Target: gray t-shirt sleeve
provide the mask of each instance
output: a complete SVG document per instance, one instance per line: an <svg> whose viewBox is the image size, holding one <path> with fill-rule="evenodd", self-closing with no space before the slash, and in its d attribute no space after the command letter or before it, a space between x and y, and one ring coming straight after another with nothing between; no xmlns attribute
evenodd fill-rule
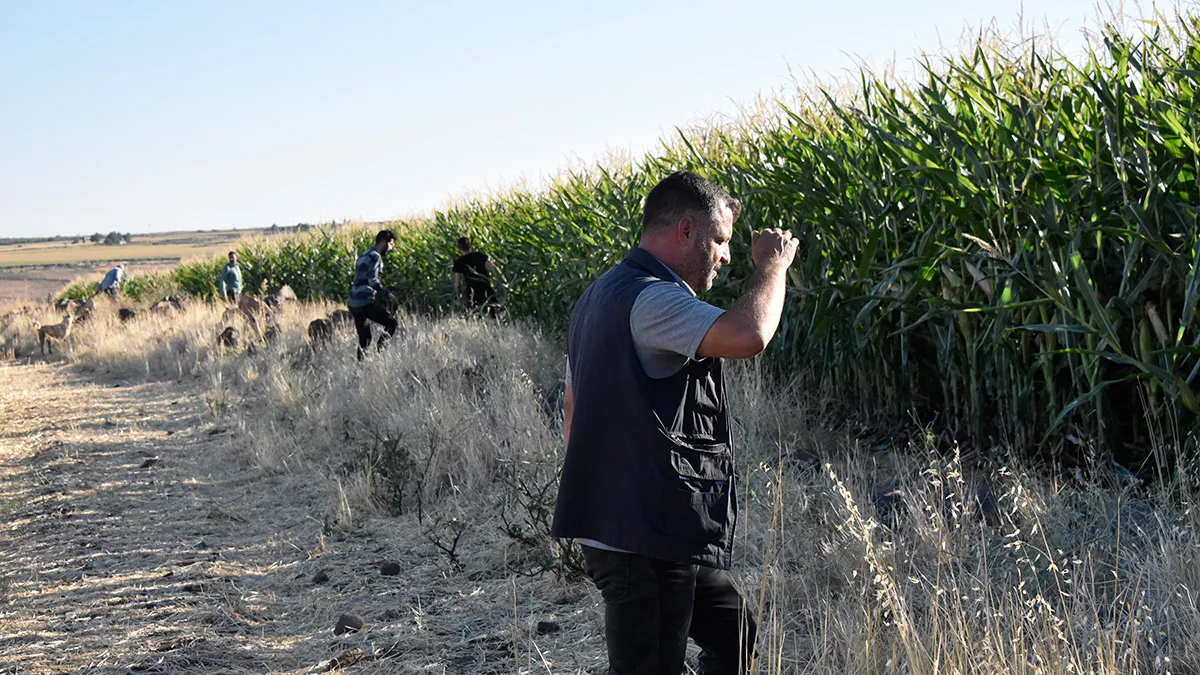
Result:
<svg viewBox="0 0 1200 675"><path fill-rule="evenodd" d="M670 376L679 371L690 359L695 359L697 349L714 322L723 314L724 310L698 299L680 285L667 281L649 284L636 298L630 314L630 327L635 348L646 374L656 379Z"/></svg>

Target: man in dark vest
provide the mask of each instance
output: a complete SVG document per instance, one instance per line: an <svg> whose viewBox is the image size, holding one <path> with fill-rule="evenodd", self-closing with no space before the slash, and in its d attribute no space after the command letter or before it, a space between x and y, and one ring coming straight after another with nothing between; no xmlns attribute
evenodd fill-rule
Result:
<svg viewBox="0 0 1200 675"><path fill-rule="evenodd" d="M552 528L554 537L574 539L583 545L585 568L605 600L605 627L610 675L676 675L682 671L688 636L701 648L700 671L704 675L744 673L754 651L757 624L728 575L737 509L732 441L721 359L749 358L763 351L779 324L785 293L786 270L795 256L797 241L777 228L751 234L754 269L744 294L726 311L695 298L695 292L709 290L719 268L730 261L730 242L742 205L718 186L691 172L676 172L654 187L645 200L640 244L622 262L595 281L580 298L570 319L564 433L567 447Z"/></svg>

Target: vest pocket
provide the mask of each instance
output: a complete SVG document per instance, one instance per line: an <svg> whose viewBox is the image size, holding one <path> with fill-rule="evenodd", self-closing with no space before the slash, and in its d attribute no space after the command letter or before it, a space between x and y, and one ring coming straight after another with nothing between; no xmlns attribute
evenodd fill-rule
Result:
<svg viewBox="0 0 1200 675"><path fill-rule="evenodd" d="M663 491L658 516L662 532L686 540L704 542L717 542L721 540L729 523L730 480L733 472L732 457L727 443L685 443L672 438L673 446L670 450L670 482Z"/></svg>

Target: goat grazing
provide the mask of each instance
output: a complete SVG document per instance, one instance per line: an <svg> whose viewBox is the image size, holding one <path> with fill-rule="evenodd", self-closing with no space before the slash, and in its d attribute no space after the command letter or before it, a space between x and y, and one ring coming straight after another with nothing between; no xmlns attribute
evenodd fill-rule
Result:
<svg viewBox="0 0 1200 675"><path fill-rule="evenodd" d="M319 318L312 321L308 324L307 332L310 339L314 344L326 344L332 341L334 330L332 322L328 319Z"/></svg>
<svg viewBox="0 0 1200 675"><path fill-rule="evenodd" d="M49 349L49 353L53 355L52 339L60 340L65 342L69 335L74 319L73 314L67 313L59 324L49 325L38 325L36 328L41 352L44 353Z"/></svg>

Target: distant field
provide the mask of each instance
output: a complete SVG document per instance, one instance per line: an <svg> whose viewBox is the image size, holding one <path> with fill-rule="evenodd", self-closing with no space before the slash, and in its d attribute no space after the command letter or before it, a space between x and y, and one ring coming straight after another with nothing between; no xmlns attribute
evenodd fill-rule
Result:
<svg viewBox="0 0 1200 675"><path fill-rule="evenodd" d="M107 270L117 262L128 262L130 272L137 274L170 270L181 261L193 258L220 255L235 247L244 239L289 236L287 231L272 232L262 229L201 232L180 232L134 235L132 244L107 245L88 242L73 244L68 240L32 240L15 243L0 244L0 305L44 300L70 283L81 278L100 279Z"/></svg>
<svg viewBox="0 0 1200 675"><path fill-rule="evenodd" d="M20 267L36 265L66 265L112 261L132 262L141 260L176 261L199 256L217 255L229 249L245 237L276 236L263 229L204 232L187 232L135 235L131 244L113 246L88 242L73 245L70 241L49 241L0 245L0 267Z"/></svg>

